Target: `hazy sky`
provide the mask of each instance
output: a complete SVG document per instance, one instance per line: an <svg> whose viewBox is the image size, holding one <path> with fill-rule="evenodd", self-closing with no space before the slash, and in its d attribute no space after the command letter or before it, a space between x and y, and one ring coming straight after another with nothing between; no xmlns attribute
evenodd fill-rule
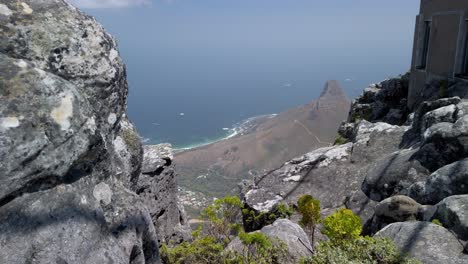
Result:
<svg viewBox="0 0 468 264"><path fill-rule="evenodd" d="M130 86L129 113L143 135L148 137L154 134L163 141L172 139L168 132L178 129L191 134L204 134L193 126L228 126L242 118L257 114L278 112L293 106L306 103L318 96L326 79L336 79L340 81L350 96L356 96L367 84L406 72L410 66L415 17L418 12L420 0L154 0L74 0L73 2L98 19L118 40L121 53L127 64ZM184 126L169 124L182 112L186 113ZM166 128L150 129L144 126L149 123L161 124Z"/></svg>

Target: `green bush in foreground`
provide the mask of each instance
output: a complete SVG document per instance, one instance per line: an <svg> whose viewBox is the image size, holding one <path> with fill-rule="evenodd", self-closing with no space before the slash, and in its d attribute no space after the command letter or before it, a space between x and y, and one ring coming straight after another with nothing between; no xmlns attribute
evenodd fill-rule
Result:
<svg viewBox="0 0 468 264"><path fill-rule="evenodd" d="M172 264L187 264L191 263L195 264L216 263L224 263L222 254L224 249L224 245L222 243L218 243L214 237L210 236L203 236L205 237L196 238L192 243L184 242L174 248L170 248L163 244L160 252L163 263Z"/></svg>
<svg viewBox="0 0 468 264"><path fill-rule="evenodd" d="M407 258L402 255L391 240L383 238L364 237L360 236L362 229L361 219L350 210L346 209L341 209L327 217L322 221L323 225L322 233L326 235L330 240L320 242L315 248L315 253L313 257L303 259L300 264L340 264L344 263L357 264L412 264L421 263L415 260Z"/></svg>
<svg viewBox="0 0 468 264"><path fill-rule="evenodd" d="M236 196L229 196L215 200L213 204L209 206L202 212L201 217L205 222L204 227L205 225L204 231L209 235L216 238L217 242L222 243L227 245L230 242L233 235L237 235L242 229L241 218L241 214L243 206L241 200Z"/></svg>
<svg viewBox="0 0 468 264"><path fill-rule="evenodd" d="M360 238L344 240L337 243L332 241L320 242L316 248L315 251L314 257L303 259L300 264L341 264L345 263L354 264L372 264L376 263L381 264L420 264L420 262L413 259L407 258L400 253L391 240L383 238L359 237Z"/></svg>
<svg viewBox="0 0 468 264"><path fill-rule="evenodd" d="M246 230L257 230L264 226L269 225L273 223L278 219L289 219L292 215L294 213L294 209L286 204L279 203L269 212L258 212L246 208L242 210L243 217L246 226L244 226Z"/></svg>
<svg viewBox="0 0 468 264"><path fill-rule="evenodd" d="M310 236L311 240L311 244L314 245L315 229L321 218L320 210L321 211L320 205L320 201L314 198L310 195L304 195L299 198L298 203L298 211L302 216L300 223L308 232Z"/></svg>
<svg viewBox="0 0 468 264"><path fill-rule="evenodd" d="M349 239L353 239L358 238L362 231L362 223L360 217L354 214L351 210L347 209L341 209L332 214L328 216L322 221L323 225L322 233L327 236L330 240L335 241L341 241Z"/></svg>
<svg viewBox="0 0 468 264"><path fill-rule="evenodd" d="M239 223L240 213L243 206L238 197L225 197L214 202L214 204L206 209L203 214L206 223L193 233L194 240L190 242L184 242L172 248L163 245L160 252L163 263L169 264L281 264L287 255L287 247L285 243L277 239L273 239L260 232L246 233ZM344 263L359 264L416 264L421 262L404 257L400 253L391 240L382 238L363 237L359 236L362 230L361 219L350 210L342 209L325 218L322 222L323 226L322 233L328 236L330 240L320 242L315 248L314 256L301 260L301 264L340 264ZM307 195L301 197L298 203L298 209L303 216L303 224L317 223L320 218L320 202ZM241 244L236 246L229 250L226 248L231 240L238 236ZM283 207L279 210L288 216L291 212L289 207Z"/></svg>
<svg viewBox="0 0 468 264"><path fill-rule="evenodd" d="M252 233L240 233L239 238L243 244L243 248L242 253L238 253L230 252L229 254L236 257L230 259L232 263L249 264L281 264L280 259L286 256L287 248L286 244L284 242L277 240L273 240L264 234L260 232L254 232Z"/></svg>
<svg viewBox="0 0 468 264"><path fill-rule="evenodd" d="M244 264L280 264L279 259L286 255L287 247L283 242L271 239L267 236L259 232L249 233L245 233L240 222L243 205L239 198L235 196L228 196L217 200L203 211L201 216L204 221L203 225L192 233L194 241L190 242L184 242L172 248L162 244L160 253L163 263L170 264ZM234 249L230 251L226 249L228 245L236 236L238 236L242 244L242 249ZM280 206L278 210L281 214L289 215L293 213L289 207Z"/></svg>

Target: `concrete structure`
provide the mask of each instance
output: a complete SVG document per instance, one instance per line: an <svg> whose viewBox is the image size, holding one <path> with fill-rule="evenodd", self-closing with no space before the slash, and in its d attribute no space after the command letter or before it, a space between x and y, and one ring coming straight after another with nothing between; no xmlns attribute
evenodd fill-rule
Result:
<svg viewBox="0 0 468 264"><path fill-rule="evenodd" d="M414 43L409 96L407 105L411 108L421 100L423 92L431 82L437 81L448 84L454 82L466 82L468 90L468 0L421 0L420 14L417 16Z"/></svg>

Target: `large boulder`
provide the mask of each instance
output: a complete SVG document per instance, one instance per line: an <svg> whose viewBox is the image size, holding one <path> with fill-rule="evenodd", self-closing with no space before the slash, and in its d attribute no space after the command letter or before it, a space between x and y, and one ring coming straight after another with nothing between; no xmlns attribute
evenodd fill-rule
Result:
<svg viewBox="0 0 468 264"><path fill-rule="evenodd" d="M464 249L463 246L452 233L443 227L427 222L402 222L389 225L380 231L374 236L379 237L386 237L391 239L399 249L425 264L457 264L468 263L468 256L462 253Z"/></svg>
<svg viewBox="0 0 468 264"><path fill-rule="evenodd" d="M21 1L5 0L0 3L0 217L0 263L159 263L158 238L147 207L134 192L139 176L142 157L141 145L138 135L125 114L128 89L124 65L118 54L115 40L91 17L84 14L63 0L38 1L28 0Z"/></svg>
<svg viewBox="0 0 468 264"><path fill-rule="evenodd" d="M93 264L106 263L159 263L158 246L156 235L150 216L145 206L136 195L129 192L120 184L94 183L89 178L84 178L74 183L61 185L47 190L25 194L0 207L0 263L20 264L25 263L89 263Z"/></svg>
<svg viewBox="0 0 468 264"><path fill-rule="evenodd" d="M425 178L430 172L416 160L413 157L417 150L408 149L404 149L391 154L371 164L368 171L365 179L362 185L362 191L373 200L380 201L409 187L412 183Z"/></svg>
<svg viewBox="0 0 468 264"><path fill-rule="evenodd" d="M414 121L412 125L412 129L414 130L414 133L421 135L426 129L437 122L437 119L439 122L446 121L452 121L453 115L452 111L446 107L459 104L462 100L458 97L452 97L450 98L446 98L435 100L429 101L425 101L419 104L415 112ZM436 110L440 108L442 110Z"/></svg>
<svg viewBox="0 0 468 264"><path fill-rule="evenodd" d="M468 240L468 195L457 195L455 196L451 196L443 200L435 206L436 208L435 212L432 216L432 219L437 219L442 223L444 227L449 229L455 232L460 239L464 240Z"/></svg>
<svg viewBox="0 0 468 264"><path fill-rule="evenodd" d="M260 230L255 232L260 232L266 235L273 240L277 239L282 242L287 246L287 254L281 259L281 263L289 264L299 263L300 259L304 257L309 257L313 253L313 249L306 233L298 224L294 223L287 219L278 219L273 224L265 226ZM239 238L236 238L228 245L227 250L235 251L242 254L244 246Z"/></svg>
<svg viewBox="0 0 468 264"><path fill-rule="evenodd" d="M468 194L468 159L464 159L443 167L431 174L427 180L415 182L408 189L408 195L420 203L433 205L439 202L445 198L453 195Z"/></svg>
<svg viewBox="0 0 468 264"><path fill-rule="evenodd" d="M406 74L398 78L393 78L385 80L377 84L373 84L364 90L363 94L354 101L349 117L349 121L354 122L360 119L364 119L373 122L381 121L396 125L403 125L406 121L408 112L406 98L408 94L409 80L409 74Z"/></svg>
<svg viewBox="0 0 468 264"><path fill-rule="evenodd" d="M152 145L144 146L144 155L142 168L137 187L137 192L144 201L147 206L158 233L158 242L168 244L177 244L191 239L191 230L187 220L183 206L178 203L178 192L176 176L173 160L173 154L171 144L161 144L159 145Z"/></svg>
<svg viewBox="0 0 468 264"><path fill-rule="evenodd" d="M375 233L391 223L408 221L423 220L426 213L430 211L431 207L429 206L424 206L418 203L414 200L409 197L400 195L397 195L386 199L380 202L375 208L375 212L373 217L370 221L365 224L363 233L368 234L375 234Z"/></svg>

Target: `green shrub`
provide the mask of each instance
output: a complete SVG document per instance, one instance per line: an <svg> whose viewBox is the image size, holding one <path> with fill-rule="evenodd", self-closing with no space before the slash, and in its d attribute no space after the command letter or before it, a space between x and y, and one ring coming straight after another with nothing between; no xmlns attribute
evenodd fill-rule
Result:
<svg viewBox="0 0 468 264"><path fill-rule="evenodd" d="M347 209L341 209L332 214L328 216L322 221L323 225L322 233L327 236L330 240L335 241L339 241L349 239L353 239L358 238L362 231L362 223L360 217L354 214L351 210Z"/></svg>
<svg viewBox="0 0 468 264"><path fill-rule="evenodd" d="M251 210L246 208L242 210L243 217L244 221L244 225L245 229L249 231L253 231L258 230L267 225L270 225L278 219L289 219L294 212L293 208L283 203L279 203L269 212L256 212L255 210Z"/></svg>
<svg viewBox="0 0 468 264"><path fill-rule="evenodd" d="M193 242L184 242L172 248L163 244L160 251L163 263L170 264L202 264L211 263L234 264L280 264L279 259L286 255L287 247L284 243L278 240L272 240L261 232L245 233L240 223L241 213L243 206L239 198L235 196L229 196L217 200L202 212L202 219L206 222L192 233L193 238ZM242 243L243 248L241 252L226 250L227 245L237 234ZM293 210L284 204L277 206L278 214L290 216Z"/></svg>
<svg viewBox="0 0 468 264"><path fill-rule="evenodd" d="M433 219L431 222L434 224L441 226L442 226L444 225L440 222L441 221L437 219Z"/></svg>
<svg viewBox="0 0 468 264"><path fill-rule="evenodd" d="M209 236L203 236L205 237L196 238L192 243L184 242L172 248L167 247L166 245L162 245L160 252L163 263L172 264L190 264L219 263L223 263L223 254L224 246L222 243L218 243L215 237Z"/></svg>
<svg viewBox="0 0 468 264"><path fill-rule="evenodd" d="M334 142L334 145L342 145L348 143L348 140L343 137L344 136L338 135L337 135Z"/></svg>
<svg viewBox="0 0 468 264"><path fill-rule="evenodd" d="M228 244L233 236L237 235L242 229L241 218L241 214L243 205L239 197L235 196L228 196L223 198L215 200L213 204L209 206L203 211L201 216L204 221L205 219L205 231L211 236L217 239L217 242Z"/></svg>
<svg viewBox="0 0 468 264"><path fill-rule="evenodd" d="M124 128L122 131L122 137L125 143L129 149L132 153L139 153L141 149L141 146L140 139L137 133L133 130L128 128Z"/></svg>
<svg viewBox="0 0 468 264"><path fill-rule="evenodd" d="M360 237L355 239L347 239L336 243L333 241L320 242L316 248L316 251L313 257L303 259L300 264L340 264L344 263L357 264L372 264L376 263L381 264L414 264L421 263L416 260L408 258L402 255L390 239L382 238Z"/></svg>
<svg viewBox="0 0 468 264"><path fill-rule="evenodd" d="M305 228L308 232L310 236L312 245L314 245L314 236L316 227L319 222L321 217L320 212L321 208L320 207L320 201L314 198L310 195L304 195L299 198L298 203L298 211L302 216L302 217L299 223Z"/></svg>
<svg viewBox="0 0 468 264"><path fill-rule="evenodd" d="M242 253L229 252L230 256L234 256L234 258L230 257L228 262L232 263L251 264L281 264L281 259L285 257L287 252L287 247L285 243L277 239L273 240L264 234L260 232L256 232L248 233L243 232L239 234L239 238L244 246Z"/></svg>

